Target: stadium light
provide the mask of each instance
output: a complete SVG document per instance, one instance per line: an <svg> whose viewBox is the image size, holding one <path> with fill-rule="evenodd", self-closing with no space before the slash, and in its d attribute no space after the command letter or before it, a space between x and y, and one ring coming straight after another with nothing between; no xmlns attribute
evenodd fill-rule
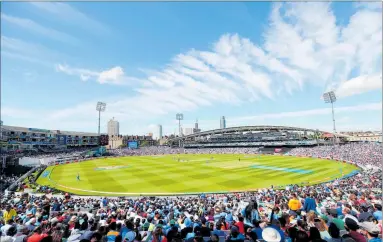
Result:
<svg viewBox="0 0 383 242"><path fill-rule="evenodd" d="M183 120L183 114L181 113L177 113L176 116L176 120L178 120L179 124L179 136L181 137L182 136L181 125L181 120Z"/></svg>
<svg viewBox="0 0 383 242"><path fill-rule="evenodd" d="M336 127L335 122L334 109L334 105L333 105L336 101L337 100L334 91L330 91L323 94L323 98L326 104L327 103L331 103L332 110L333 128L333 141L335 145L336 139Z"/></svg>
<svg viewBox="0 0 383 242"><path fill-rule="evenodd" d="M98 124L98 134L100 137L100 113L105 111L106 109L106 103L102 102L97 102L96 109L99 113Z"/></svg>
<svg viewBox="0 0 383 242"><path fill-rule="evenodd" d="M179 126L179 137L183 136L182 135L181 126L181 120L183 120L183 114L181 113L177 113L176 116L176 120L178 120ZM179 145L181 148L181 139L179 139Z"/></svg>

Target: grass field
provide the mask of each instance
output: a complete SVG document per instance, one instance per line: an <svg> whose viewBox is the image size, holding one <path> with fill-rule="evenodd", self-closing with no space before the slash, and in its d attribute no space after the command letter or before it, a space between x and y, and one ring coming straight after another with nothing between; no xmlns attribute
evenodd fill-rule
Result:
<svg viewBox="0 0 383 242"><path fill-rule="evenodd" d="M98 159L82 162L48 167L37 180L38 184L51 186L61 190L81 195L123 196L136 195L162 195L183 193L222 192L249 190L273 186L282 186L290 184L298 184L303 182L318 183L346 175L356 170L355 166L334 161L320 159L283 156L275 156L235 155L231 154L215 155L191 155L141 156ZM79 182L76 178L78 173L81 177Z"/></svg>

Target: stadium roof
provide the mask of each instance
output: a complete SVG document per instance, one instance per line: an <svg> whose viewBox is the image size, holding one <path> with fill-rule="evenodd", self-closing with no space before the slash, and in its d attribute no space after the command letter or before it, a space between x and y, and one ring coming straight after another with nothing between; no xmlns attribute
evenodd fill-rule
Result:
<svg viewBox="0 0 383 242"><path fill-rule="evenodd" d="M216 129L197 133L175 138L173 139L184 139L196 137L207 136L217 134L226 134L242 132L250 132L257 131L261 132L263 131L265 132L273 130L284 131L289 131L314 132L327 133L327 132L314 129L303 128L286 126L278 126L264 125L261 125L257 126L249 126L231 127L223 129ZM347 135L343 135L337 134L338 137L347 137Z"/></svg>

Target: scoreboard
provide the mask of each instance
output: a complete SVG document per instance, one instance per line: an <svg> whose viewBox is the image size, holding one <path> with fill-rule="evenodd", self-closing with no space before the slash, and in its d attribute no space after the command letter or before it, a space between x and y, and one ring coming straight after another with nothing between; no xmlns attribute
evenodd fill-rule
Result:
<svg viewBox="0 0 383 242"><path fill-rule="evenodd" d="M138 147L138 142L136 141L128 141L128 148L137 149Z"/></svg>

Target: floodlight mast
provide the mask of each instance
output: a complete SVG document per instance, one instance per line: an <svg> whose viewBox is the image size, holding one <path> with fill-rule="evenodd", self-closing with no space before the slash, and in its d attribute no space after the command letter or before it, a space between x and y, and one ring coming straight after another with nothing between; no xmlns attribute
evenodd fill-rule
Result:
<svg viewBox="0 0 383 242"><path fill-rule="evenodd" d="M182 134L181 127L181 120L183 120L183 114L181 113L177 113L176 116L176 120L178 120L179 130L179 147L181 147L181 138Z"/></svg>
<svg viewBox="0 0 383 242"><path fill-rule="evenodd" d="M98 122L98 136L100 136L100 118L101 112L104 112L106 108L106 103L102 102L97 102L96 109L99 113Z"/></svg>
<svg viewBox="0 0 383 242"><path fill-rule="evenodd" d="M323 98L326 104L327 103L331 103L332 111L333 129L333 137L334 135L333 141L334 146L336 142L336 129L335 120L334 109L334 105L333 105L336 101L337 100L334 91L330 91L323 94Z"/></svg>

